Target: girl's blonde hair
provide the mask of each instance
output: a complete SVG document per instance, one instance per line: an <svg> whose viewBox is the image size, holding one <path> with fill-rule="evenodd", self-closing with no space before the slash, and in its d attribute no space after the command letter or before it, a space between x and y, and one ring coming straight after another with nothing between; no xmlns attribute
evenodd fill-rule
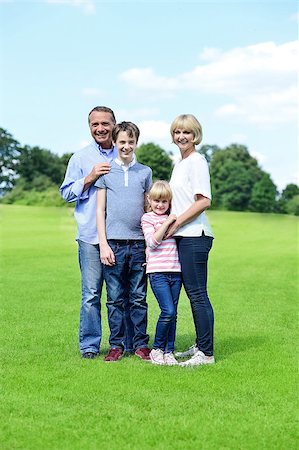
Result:
<svg viewBox="0 0 299 450"><path fill-rule="evenodd" d="M172 123L170 128L170 132L172 137L172 141L173 143L174 131L177 129L184 129L193 133L194 137L193 141L192 142L196 145L201 143L203 135L201 125L194 115L190 114L182 114L177 117Z"/></svg>
<svg viewBox="0 0 299 450"><path fill-rule="evenodd" d="M158 180L153 183L153 184L151 188L148 193L148 196L149 200L157 200L161 199L170 201L171 203L172 197L172 192L170 186L168 182L163 180ZM149 204L148 209L151 212L151 208Z"/></svg>

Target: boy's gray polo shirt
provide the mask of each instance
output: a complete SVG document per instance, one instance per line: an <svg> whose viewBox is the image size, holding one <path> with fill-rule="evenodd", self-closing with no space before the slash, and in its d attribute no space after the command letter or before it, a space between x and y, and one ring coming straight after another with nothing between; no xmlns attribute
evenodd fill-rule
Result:
<svg viewBox="0 0 299 450"><path fill-rule="evenodd" d="M141 226L141 218L144 213L144 197L146 192L148 192L152 184L152 171L149 167L137 162L129 165L126 173L120 164L114 161L111 164L111 169L109 173L100 177L95 183L95 187L102 189L106 189L106 233L107 239L129 239L144 240L144 237Z"/></svg>

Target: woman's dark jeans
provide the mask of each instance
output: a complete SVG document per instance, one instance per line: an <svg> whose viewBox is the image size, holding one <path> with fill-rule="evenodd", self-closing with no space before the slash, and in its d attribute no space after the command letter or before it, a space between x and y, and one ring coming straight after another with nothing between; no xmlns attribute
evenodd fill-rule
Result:
<svg viewBox="0 0 299 450"><path fill-rule="evenodd" d="M180 237L176 238L181 266L183 284L191 305L196 334L196 342L198 347L205 355L209 356L213 355L214 333L214 316L213 309L208 296L207 289L207 278L208 258L209 252L212 247L213 237L203 235L199 237Z"/></svg>

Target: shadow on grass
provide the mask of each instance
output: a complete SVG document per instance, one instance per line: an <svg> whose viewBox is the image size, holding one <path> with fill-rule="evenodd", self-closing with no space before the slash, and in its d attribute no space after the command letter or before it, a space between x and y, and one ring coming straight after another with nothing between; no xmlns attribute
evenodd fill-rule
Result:
<svg viewBox="0 0 299 450"><path fill-rule="evenodd" d="M256 349L264 345L267 340L265 336L258 335L254 335L240 336L233 335L222 339L217 339L217 342L215 344L215 355L218 361L224 360L233 354L246 352L251 349ZM185 350L191 346L194 342L190 336L190 335L185 334L179 336L176 342L176 350L180 351Z"/></svg>

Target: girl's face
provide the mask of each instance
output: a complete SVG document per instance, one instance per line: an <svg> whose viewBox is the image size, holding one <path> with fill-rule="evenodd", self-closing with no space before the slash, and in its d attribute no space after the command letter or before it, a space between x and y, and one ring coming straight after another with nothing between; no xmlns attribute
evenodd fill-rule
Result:
<svg viewBox="0 0 299 450"><path fill-rule="evenodd" d="M166 214L170 206L170 204L169 200L165 199L154 199L148 198L149 203L152 210L152 211L158 215L161 215Z"/></svg>

